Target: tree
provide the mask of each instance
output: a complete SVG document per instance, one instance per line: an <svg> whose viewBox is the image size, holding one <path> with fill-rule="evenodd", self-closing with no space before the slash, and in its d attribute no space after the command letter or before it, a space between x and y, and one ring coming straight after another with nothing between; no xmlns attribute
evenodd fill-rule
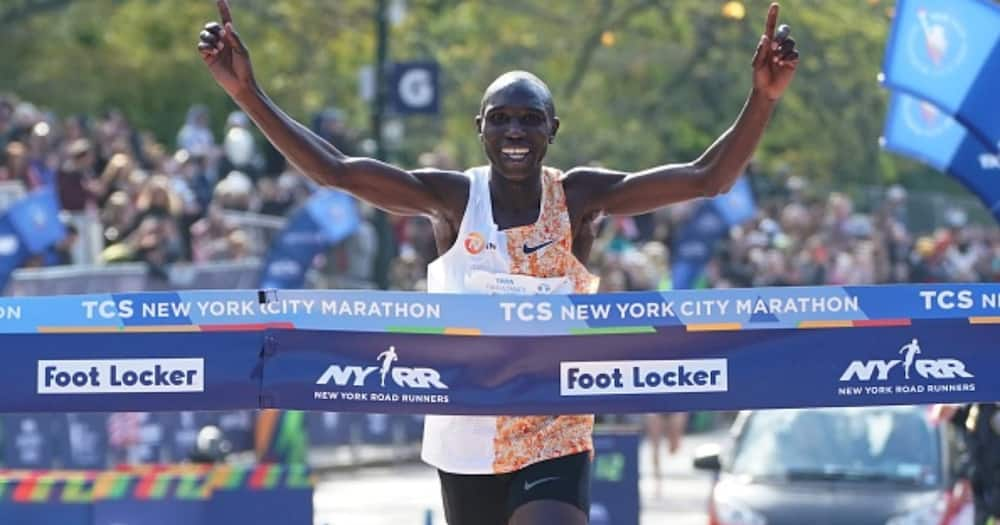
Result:
<svg viewBox="0 0 1000 525"><path fill-rule="evenodd" d="M472 123L484 86L506 69L528 69L545 78L553 90L564 128L551 152L551 163L562 168L592 162L622 169L638 169L665 162L691 160L733 120L750 86L749 60L763 23L764 4L747 2L748 14L742 21L723 18L720 3L695 0L582 0L575 2L410 0L406 19L393 29L391 51L393 59L436 59L443 70L443 115L407 119L407 139L395 153L396 159L410 166L418 154L446 142L464 165L484 162ZM92 0L72 3L58 0L19 0L0 7L0 24L5 44L0 50L0 91L13 91L60 112L96 112L113 106L120 108L139 126L150 129L169 146L191 103L208 103L217 126L233 107L204 70L193 44L201 24L216 17L213 1ZM811 179L835 185L876 183L908 173L926 177L928 170L879 152L877 144L888 94L875 83L890 23L881 2L817 2L810 0L783 0L782 21L790 24L804 58L798 77L780 106L758 156L765 166L784 166ZM357 129L367 129L367 104L358 95L358 71L373 60L372 4L364 0L241 0L234 6L240 31L251 47L258 75L269 94L295 117L305 120L328 104L344 108Z"/></svg>

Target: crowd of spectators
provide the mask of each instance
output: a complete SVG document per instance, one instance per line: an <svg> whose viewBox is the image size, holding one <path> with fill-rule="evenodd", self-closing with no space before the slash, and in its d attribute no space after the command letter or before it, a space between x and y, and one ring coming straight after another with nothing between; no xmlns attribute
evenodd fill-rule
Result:
<svg viewBox="0 0 1000 525"><path fill-rule="evenodd" d="M899 184L887 187L872 210L857 210L851 196L841 192L821 193L800 176L785 177L782 185L768 185L761 176L751 174L757 201L757 212L752 220L730 229L728 241L720 243L697 286L714 288L825 285L852 285L921 282L987 282L1000 280L1000 229L994 224L970 223L967 213L958 207L948 210L940 224L927 231L913 231L907 218L922 212L909 202L907 191ZM673 205L644 216L606 218L601 225L588 265L601 279L601 292L672 289L669 269L670 249L674 237L698 204L694 202ZM435 255L430 225L410 220L399 229L402 249L393 266L393 287L420 290L426 265Z"/></svg>
<svg viewBox="0 0 1000 525"><path fill-rule="evenodd" d="M852 197L842 192L822 193L809 187L808 180L790 175L781 186L769 187L759 179L755 180L758 208L754 219L730 229L728 241L720 243L697 286L718 288L780 286L881 284L915 282L986 282L1000 279L1000 229L994 224L970 223L966 212L956 207L947 211L941 223L926 231L913 231L907 218L923 210L913 210L905 188L895 185L886 188L871 210L858 210ZM694 210L694 202L668 207L644 218L607 220L590 265L601 270L604 291L670 289L668 262L672 235Z"/></svg>
<svg viewBox="0 0 1000 525"><path fill-rule="evenodd" d="M193 106L180 123L174 144L159 143L151 133L135 129L121 112L112 110L98 116L59 116L11 96L0 97L0 184L21 184L27 191L48 186L55 189L65 216L90 218L99 225L101 249L95 260L74 260L71 245L79 235L71 220L68 237L55 258L30 264L107 264L138 261L147 263L155 275L174 262L226 261L261 255L268 249L233 216L249 213L282 218L306 199L314 188L257 135L245 113L231 112L217 136L205 106ZM916 213L903 186L887 187L876 202L860 210L847 192L825 192L810 185L808 178L792 175L773 177L751 174L758 208L755 218L730 230L728 242L721 242L698 285L705 287L730 287L917 282L990 281L1000 280L1000 229L993 225L971 223L960 208L928 231L913 231L908 218ZM671 287L669 266L672 237L694 209L695 203L683 203L637 218L608 218L603 221L588 266L602 278L602 291L666 289ZM437 256L430 225L425 219L390 217L386 223L395 239L387 272L391 289L423 290L427 264ZM348 239L316 259L316 275L329 278L318 282L373 282L379 242L374 209L361 204L362 226ZM328 108L309 121L312 129L350 155L362 153L339 110ZM420 156L418 165L460 169L444 147Z"/></svg>
<svg viewBox="0 0 1000 525"><path fill-rule="evenodd" d="M257 139L245 114L235 111L228 116L219 140L210 126L208 109L196 105L189 110L173 144L161 144L152 134L134 128L121 112L112 110L98 116L60 116L9 96L0 98L0 183L30 191L48 187L56 191L64 220L71 234L68 242L76 242L80 222L97 225L100 249L90 260L76 260L68 246L58 261L31 260L28 264L111 264L121 262L146 262L155 275L172 263L232 260L260 254L265 247L253 245L244 225L231 216L250 213L282 217L308 196L311 190L303 178L285 168L282 159Z"/></svg>

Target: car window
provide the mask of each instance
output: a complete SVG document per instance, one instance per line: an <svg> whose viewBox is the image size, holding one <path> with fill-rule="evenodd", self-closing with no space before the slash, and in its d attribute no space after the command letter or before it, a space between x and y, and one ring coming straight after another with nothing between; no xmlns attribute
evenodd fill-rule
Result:
<svg viewBox="0 0 1000 525"><path fill-rule="evenodd" d="M933 485L941 480L940 442L936 429L928 421L923 410L916 407L866 407L856 408L793 410L774 410L754 412L746 422L737 441L730 468L733 473L758 477L768 476L901 482Z"/></svg>

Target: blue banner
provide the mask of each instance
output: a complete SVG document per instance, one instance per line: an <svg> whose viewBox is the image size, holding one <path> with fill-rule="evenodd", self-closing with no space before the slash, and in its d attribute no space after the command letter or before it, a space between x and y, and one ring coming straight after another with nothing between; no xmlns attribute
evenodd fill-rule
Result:
<svg viewBox="0 0 1000 525"><path fill-rule="evenodd" d="M273 241L263 268L260 283L262 289L291 289L303 287L307 271L318 253L352 234L358 228L359 220L357 206L353 198L342 192L324 189L316 192L289 220L283 231Z"/></svg>
<svg viewBox="0 0 1000 525"><path fill-rule="evenodd" d="M209 525L228 523L243 525L269 525L277 523L291 525L313 525L313 489L308 468L302 464L286 465L258 465L251 471L237 467L230 476L245 476L245 482L236 485L226 482L216 486L208 503L205 523Z"/></svg>
<svg viewBox="0 0 1000 525"><path fill-rule="evenodd" d="M968 133L964 127L931 103L902 93L892 93L883 136L883 146L888 150L913 158L950 175L955 178L979 198L1000 222L1000 158L975 136Z"/></svg>
<svg viewBox="0 0 1000 525"><path fill-rule="evenodd" d="M1000 90L1000 6L985 0L899 0L896 4L895 13L884 60L884 83L890 87L929 101L953 115L995 152L1000 138L1000 114L995 97Z"/></svg>
<svg viewBox="0 0 1000 525"><path fill-rule="evenodd" d="M31 255L40 255L64 238L66 234L65 229L59 218L59 202L54 190L49 187L31 193L8 208L5 214L0 215L0 292L4 288L11 273Z"/></svg>
<svg viewBox="0 0 1000 525"><path fill-rule="evenodd" d="M197 474L165 475L150 474L143 476L129 476L128 485L130 489L123 497L111 498L96 498L92 504L93 510L93 525L172 525L180 523L194 525L213 525L207 519L211 491L204 487L206 476Z"/></svg>
<svg viewBox="0 0 1000 525"><path fill-rule="evenodd" d="M989 378L998 354L984 351L1000 333L995 325L974 325L958 320L926 320L907 325L797 330L691 332L682 327L660 328L649 334L532 337L446 337L423 335L336 333L316 331L274 331L274 351L264 367L263 398L273 408L376 413L521 414L624 413L676 411L965 402L974 399L1000 399L1000 384ZM376 356L390 348L400 357L386 369Z"/></svg>
<svg viewBox="0 0 1000 525"><path fill-rule="evenodd" d="M983 401L1000 398L1000 383L987 379L998 363L994 344L1000 334L1000 284L971 284L778 288L626 293L597 295L505 296L356 291L280 291L273 302L257 303L255 291L190 292L0 299L0 345L7 353L0 379L5 386L0 412L194 410L274 408L385 414L512 414L607 413ZM365 419L360 434L383 441L405 433L409 420L374 416Z"/></svg>
<svg viewBox="0 0 1000 525"><path fill-rule="evenodd" d="M590 521L591 525L640 525L639 458L640 435L635 433L595 433L593 439L595 456L592 465L592 469Z"/></svg>
<svg viewBox="0 0 1000 525"><path fill-rule="evenodd" d="M25 478L12 477L0 477L0 515L4 524L30 525L93 525L93 509L88 498L77 497L82 492L91 492L94 483L87 481L59 479L54 476L48 476L25 473ZM81 485L87 486L80 490Z"/></svg>
<svg viewBox="0 0 1000 525"><path fill-rule="evenodd" d="M109 446L108 423L106 414L85 413L69 413L65 415L66 421L63 432L58 439L59 460L58 464L63 468L70 469L101 469L109 467L108 454ZM55 465L46 465L45 468L51 468Z"/></svg>
<svg viewBox="0 0 1000 525"><path fill-rule="evenodd" d="M51 246L63 239L66 233L63 225L59 218L59 202L54 190L49 188L34 191L26 197L13 204L7 211L8 219L24 245L31 254L36 255L42 254Z"/></svg>
<svg viewBox="0 0 1000 525"><path fill-rule="evenodd" d="M87 340L82 336L97 336L94 341L123 341L111 352L126 355L159 351L158 338L184 344L214 339L241 350L230 357L249 360L253 351L239 345L261 342L253 336L267 329L291 329L453 335L582 335L620 331L653 332L658 327L684 326L690 331L717 330L763 330L811 327L828 323L859 326L880 320L943 319L989 319L1000 314L1000 283L955 283L869 286L766 287L762 288L636 292L587 295L544 295L522 296L441 294L360 290L278 291L260 303L258 290L156 292L0 298L0 349L27 348L35 341L46 341L46 348ZM43 336L19 342L17 334ZM185 349L173 347L168 352L181 355ZM211 350L205 342L196 353ZM12 350L8 358L22 357Z"/></svg>
<svg viewBox="0 0 1000 525"><path fill-rule="evenodd" d="M234 452L251 451L254 446L254 410L233 410L214 412L200 415L209 417L210 423L219 427L224 437L230 444Z"/></svg>
<svg viewBox="0 0 1000 525"><path fill-rule="evenodd" d="M206 518L208 502L193 500L112 500L110 501L99 501L93 504L93 518L92 525L175 525L181 523L195 525L213 525ZM241 503L245 506L252 504L244 499Z"/></svg>
<svg viewBox="0 0 1000 525"><path fill-rule="evenodd" d="M190 525L229 523L248 525L280 523L298 525L313 524L313 483L309 470L303 465L264 465L238 466L228 465L208 466L184 465L169 468L110 471L91 471L41 470L8 472L0 477L0 514L3 524L117 525L139 524L146 525L185 523Z"/></svg>
<svg viewBox="0 0 1000 525"><path fill-rule="evenodd" d="M309 412L305 414L310 445L322 447L348 445L351 441L351 426L356 414L343 414L335 412Z"/></svg>
<svg viewBox="0 0 1000 525"><path fill-rule="evenodd" d="M56 445L50 436L61 434L63 420L62 416L54 414L4 414L2 418L3 434L3 464L6 468L19 469L36 469L49 468L53 465L56 454Z"/></svg>
<svg viewBox="0 0 1000 525"><path fill-rule="evenodd" d="M0 215L0 293L4 289L11 273L20 266L29 255L28 250L21 241L11 221L9 215Z"/></svg>
<svg viewBox="0 0 1000 525"><path fill-rule="evenodd" d="M0 347L5 351L4 366L0 371L0 384L4 384L4 395L0 403L0 412L58 412L123 411L218 410L257 407L259 386L255 376L261 344L260 334L251 332L221 333L171 333L102 335L64 334L0 335ZM157 421L139 421L140 441L159 442ZM159 461L159 449L136 453L145 461Z"/></svg>
<svg viewBox="0 0 1000 525"><path fill-rule="evenodd" d="M752 192L746 177L740 177L728 193L709 199L702 200L675 238L671 250L671 281L675 289L687 289L692 288L714 253L715 245L727 236L730 227L744 222L752 218L756 211Z"/></svg>

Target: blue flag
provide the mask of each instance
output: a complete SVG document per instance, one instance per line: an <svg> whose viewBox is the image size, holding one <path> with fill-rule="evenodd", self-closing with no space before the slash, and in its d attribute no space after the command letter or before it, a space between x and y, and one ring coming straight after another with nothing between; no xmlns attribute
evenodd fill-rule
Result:
<svg viewBox="0 0 1000 525"><path fill-rule="evenodd" d="M32 192L26 197L13 204L7 211L7 216L19 236L21 241L32 255L42 254L51 246L62 240L66 234L65 228L59 218L59 204L54 189L47 188Z"/></svg>
<svg viewBox="0 0 1000 525"><path fill-rule="evenodd" d="M306 274L315 256L321 251L351 235L357 228L360 221L356 204L353 198L346 194L332 190L320 190L292 215L282 233L273 241L263 268L260 284L260 288L287 289L300 288L304 285Z"/></svg>
<svg viewBox="0 0 1000 525"><path fill-rule="evenodd" d="M727 193L711 199L705 199L698 203L696 209L674 240L671 252L671 278L674 289L687 289L692 287L701 274L714 253L715 245L726 236L731 226L738 225L752 218L756 212L755 204L749 182L742 176Z"/></svg>
<svg viewBox="0 0 1000 525"><path fill-rule="evenodd" d="M22 264L29 256L44 253L48 248L62 240L66 233L63 225L59 218L59 207L55 192L51 189L41 189L14 203L0 218L0 292L4 288L12 272Z"/></svg>
<svg viewBox="0 0 1000 525"><path fill-rule="evenodd" d="M918 160L954 177L978 197L1000 222L1000 159L989 147L967 131L964 127L931 103L900 93L893 93L884 129L883 145L885 149Z"/></svg>
<svg viewBox="0 0 1000 525"><path fill-rule="evenodd" d="M0 216L0 291L3 290L12 272L21 265L25 258L29 255L7 215Z"/></svg>
<svg viewBox="0 0 1000 525"><path fill-rule="evenodd" d="M1000 138L1000 108L995 101L1000 89L1000 6L984 0L898 0L883 64L884 82L887 86L931 102L957 119L992 149Z"/></svg>
<svg viewBox="0 0 1000 525"><path fill-rule="evenodd" d="M733 226L741 224L753 218L756 213L756 209L751 187L748 180L744 177L740 177L728 192L711 199L714 205L728 226Z"/></svg>

